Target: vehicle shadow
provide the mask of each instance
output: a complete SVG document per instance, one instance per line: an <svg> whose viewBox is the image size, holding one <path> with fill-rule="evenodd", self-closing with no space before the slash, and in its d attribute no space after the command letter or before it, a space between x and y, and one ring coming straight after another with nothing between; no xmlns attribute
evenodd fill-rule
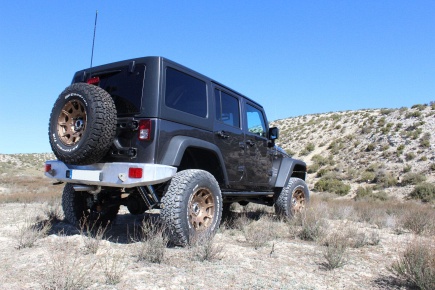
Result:
<svg viewBox="0 0 435 290"><path fill-rule="evenodd" d="M84 225L80 227L72 225L65 220L57 220L51 221L51 228L48 233L50 235L64 236L85 235L91 237L99 234L98 231L103 231L101 239L120 244L126 244L139 239L141 232L141 228L143 221L149 221L155 224L160 223L160 215L157 213L146 213L138 215L134 215L127 213L120 213L113 222L106 225L106 226L94 224L95 225Z"/></svg>

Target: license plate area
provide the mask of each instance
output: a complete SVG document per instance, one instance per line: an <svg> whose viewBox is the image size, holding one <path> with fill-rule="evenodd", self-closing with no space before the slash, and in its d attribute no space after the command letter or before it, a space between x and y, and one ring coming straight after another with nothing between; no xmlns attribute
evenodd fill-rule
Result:
<svg viewBox="0 0 435 290"><path fill-rule="evenodd" d="M83 170L71 169L66 171L66 178L71 179L77 180L92 181L102 181L102 172L98 170Z"/></svg>

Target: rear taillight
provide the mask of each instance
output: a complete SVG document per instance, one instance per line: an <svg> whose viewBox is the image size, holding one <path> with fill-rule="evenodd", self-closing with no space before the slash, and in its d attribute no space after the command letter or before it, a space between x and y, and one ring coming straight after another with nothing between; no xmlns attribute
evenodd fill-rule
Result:
<svg viewBox="0 0 435 290"><path fill-rule="evenodd" d="M145 120L140 120L139 123L139 133L138 137L140 141L141 140L146 141L151 140L151 120L147 119Z"/></svg>
<svg viewBox="0 0 435 290"><path fill-rule="evenodd" d="M100 78L98 77L93 77L87 80L88 85L89 84L96 85L100 82Z"/></svg>
<svg viewBox="0 0 435 290"><path fill-rule="evenodd" d="M52 164L45 164L45 172L50 172L52 170L51 165Z"/></svg>
<svg viewBox="0 0 435 290"><path fill-rule="evenodd" d="M133 167L129 168L129 174L128 172L129 178L134 178L138 179L142 178L143 174L143 169L141 168L136 168Z"/></svg>

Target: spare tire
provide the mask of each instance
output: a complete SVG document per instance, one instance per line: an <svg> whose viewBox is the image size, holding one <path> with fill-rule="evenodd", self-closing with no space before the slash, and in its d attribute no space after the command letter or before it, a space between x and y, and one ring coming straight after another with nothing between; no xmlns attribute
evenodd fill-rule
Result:
<svg viewBox="0 0 435 290"><path fill-rule="evenodd" d="M54 154L59 160L68 164L83 165L92 164L98 162L107 152L113 142L116 132L117 114L114 102L110 95L104 90L99 87L85 83L75 83L66 88L59 96L54 105L50 116L49 127L49 141Z"/></svg>

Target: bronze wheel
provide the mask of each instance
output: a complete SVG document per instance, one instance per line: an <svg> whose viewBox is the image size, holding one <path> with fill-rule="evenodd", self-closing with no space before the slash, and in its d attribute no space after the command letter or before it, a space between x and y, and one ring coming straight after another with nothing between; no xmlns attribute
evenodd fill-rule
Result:
<svg viewBox="0 0 435 290"><path fill-rule="evenodd" d="M94 164L101 160L108 152L113 143L116 133L117 113L114 101L108 92L99 87L85 83L74 83L65 89L58 97L52 109L49 124L49 139L51 147L58 160L62 161L69 164L80 165Z"/></svg>
<svg viewBox="0 0 435 290"><path fill-rule="evenodd" d="M65 145L72 146L76 144L81 140L82 136L86 129L87 116L85 107L80 100L70 100L65 104L60 113L58 118L57 125L57 132L61 142Z"/></svg>
<svg viewBox="0 0 435 290"><path fill-rule="evenodd" d="M305 195L304 188L302 187L298 187L294 189L292 195L292 201L291 199L292 205L291 210L293 215L299 213L303 211L305 207Z"/></svg>
<svg viewBox="0 0 435 290"><path fill-rule="evenodd" d="M213 175L206 171L195 169L188 169L177 172L171 181L162 198L162 209L160 213L162 219L166 226L170 241L175 245L187 245L191 242L198 241L198 238L205 237L210 237L214 235L220 224L222 212L222 197L219 185Z"/></svg>
<svg viewBox="0 0 435 290"><path fill-rule="evenodd" d="M188 210L189 222L192 227L197 231L202 231L208 228L212 223L214 217L215 205L214 197L212 193L209 189L205 188L199 188L193 193L190 199L188 206Z"/></svg>
<svg viewBox="0 0 435 290"><path fill-rule="evenodd" d="M278 216L287 218L291 218L304 210L309 201L309 190L307 185L304 180L297 178L291 177L287 185L282 188L281 192L276 193L275 200L275 211Z"/></svg>

